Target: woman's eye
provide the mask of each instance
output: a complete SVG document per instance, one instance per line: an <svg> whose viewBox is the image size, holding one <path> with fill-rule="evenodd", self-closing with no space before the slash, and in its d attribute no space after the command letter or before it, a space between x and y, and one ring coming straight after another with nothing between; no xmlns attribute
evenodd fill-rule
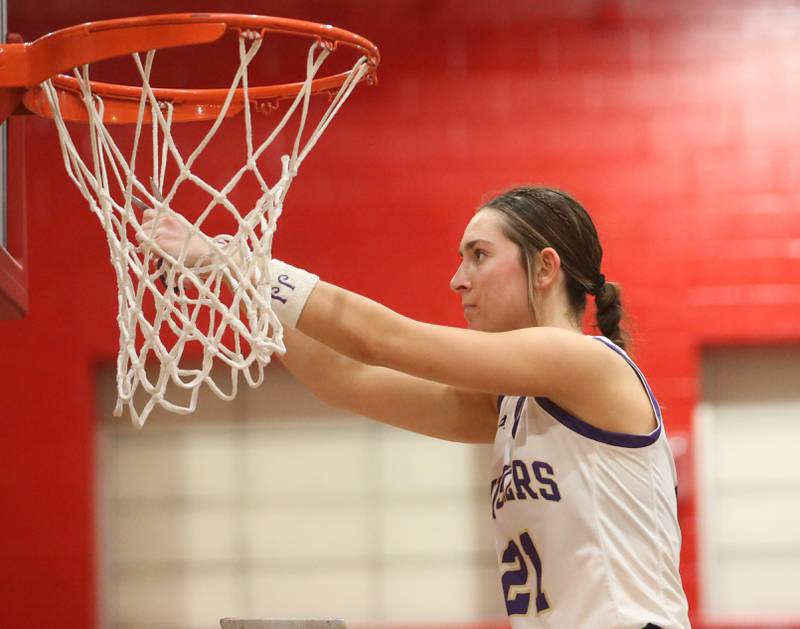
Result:
<svg viewBox="0 0 800 629"><path fill-rule="evenodd" d="M475 250L474 254L476 259L480 259L486 255L486 254L484 251L480 250Z"/></svg>

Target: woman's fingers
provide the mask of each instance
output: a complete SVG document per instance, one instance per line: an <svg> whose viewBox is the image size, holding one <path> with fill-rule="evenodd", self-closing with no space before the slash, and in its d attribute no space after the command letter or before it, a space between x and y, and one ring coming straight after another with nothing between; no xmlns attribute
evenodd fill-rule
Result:
<svg viewBox="0 0 800 629"><path fill-rule="evenodd" d="M191 267L199 260L204 259L212 252L209 246L204 240L199 233L193 233L175 217L153 209L143 210L141 228L136 230L135 237L139 245L156 244L160 251L166 253L175 258L179 258L184 251L184 264Z"/></svg>
<svg viewBox="0 0 800 629"><path fill-rule="evenodd" d="M164 252L174 257L178 257L189 239L190 240L186 253L186 264L192 264L199 257L207 252L201 241L197 241L183 225L172 215L147 206L144 202L136 197L132 197L134 204L142 210L141 228L135 231L135 239L139 245L148 244L156 244ZM160 199L160 195L156 193L156 197ZM152 179L150 185L154 185Z"/></svg>

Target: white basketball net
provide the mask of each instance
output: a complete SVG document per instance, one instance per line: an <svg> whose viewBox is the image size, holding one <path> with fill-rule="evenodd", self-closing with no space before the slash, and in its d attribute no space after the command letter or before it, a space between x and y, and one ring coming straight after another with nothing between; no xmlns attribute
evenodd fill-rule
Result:
<svg viewBox="0 0 800 629"><path fill-rule="evenodd" d="M106 232L118 284L119 351L117 365L117 416L127 405L134 423L141 427L156 405L178 414L194 412L200 387L205 382L216 395L226 400L235 398L240 371L251 388L259 385L273 352L285 353L282 326L270 307L272 280L269 271L272 241L287 192L298 168L357 84L370 71L365 56L358 59L315 127L306 130L313 80L332 49L316 40L308 49L306 82L267 138L254 142L248 87L248 68L264 41L257 33L245 32L238 37L240 63L223 106L204 137L184 159L171 136L173 105L157 101L149 84L155 51L132 56L144 84L131 154L125 157L104 123L104 102L92 92L87 65L74 70L89 117L90 152L83 158L62 116L55 87L49 80L42 84L52 110L67 173L81 191ZM246 161L217 189L192 172L192 166L219 129L237 88L245 89ZM204 240L213 253L214 262L198 269L185 266L186 246L177 257L170 256L141 228L141 211L135 202L139 199L160 213L173 215L193 234ZM271 187L259 170L258 159L295 115L298 128L291 153L281 156L281 175ZM212 198L193 223L169 206L180 186L194 183ZM151 186L149 173L137 178L136 159L142 135L144 112L152 114L152 171L156 186ZM236 208L227 197L249 171L257 179L261 194L252 207ZM230 213L239 226L235 234L208 236L200 229L213 211ZM211 376L215 360L230 368L230 381L224 389ZM165 399L169 382L183 390L184 404ZM168 160L179 171L174 181L165 181ZM159 365L157 374L148 376L145 367L148 360ZM199 365L196 351L185 351L195 343L202 347ZM153 313L143 310L144 299L154 303ZM141 247L130 234L144 235Z"/></svg>

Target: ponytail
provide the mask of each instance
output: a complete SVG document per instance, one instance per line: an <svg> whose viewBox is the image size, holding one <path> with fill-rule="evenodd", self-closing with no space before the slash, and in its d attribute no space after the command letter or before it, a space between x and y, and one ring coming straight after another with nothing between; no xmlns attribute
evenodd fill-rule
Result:
<svg viewBox="0 0 800 629"><path fill-rule="evenodd" d="M597 327L603 335L624 350L629 343L629 336L621 326L621 321L624 315L624 311L621 302L621 289L619 284L604 282L595 295Z"/></svg>

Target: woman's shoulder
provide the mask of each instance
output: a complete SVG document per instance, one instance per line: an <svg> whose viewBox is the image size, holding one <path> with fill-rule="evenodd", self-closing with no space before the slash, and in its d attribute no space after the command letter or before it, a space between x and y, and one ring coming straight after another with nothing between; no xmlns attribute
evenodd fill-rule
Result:
<svg viewBox="0 0 800 629"><path fill-rule="evenodd" d="M575 343L575 351L580 353L584 362L582 369L578 370L574 378L566 377L558 394L549 397L556 405L576 417L593 426L606 430L637 435L651 433L660 423L660 408L644 375L628 354L605 336L583 335L582 343Z"/></svg>

